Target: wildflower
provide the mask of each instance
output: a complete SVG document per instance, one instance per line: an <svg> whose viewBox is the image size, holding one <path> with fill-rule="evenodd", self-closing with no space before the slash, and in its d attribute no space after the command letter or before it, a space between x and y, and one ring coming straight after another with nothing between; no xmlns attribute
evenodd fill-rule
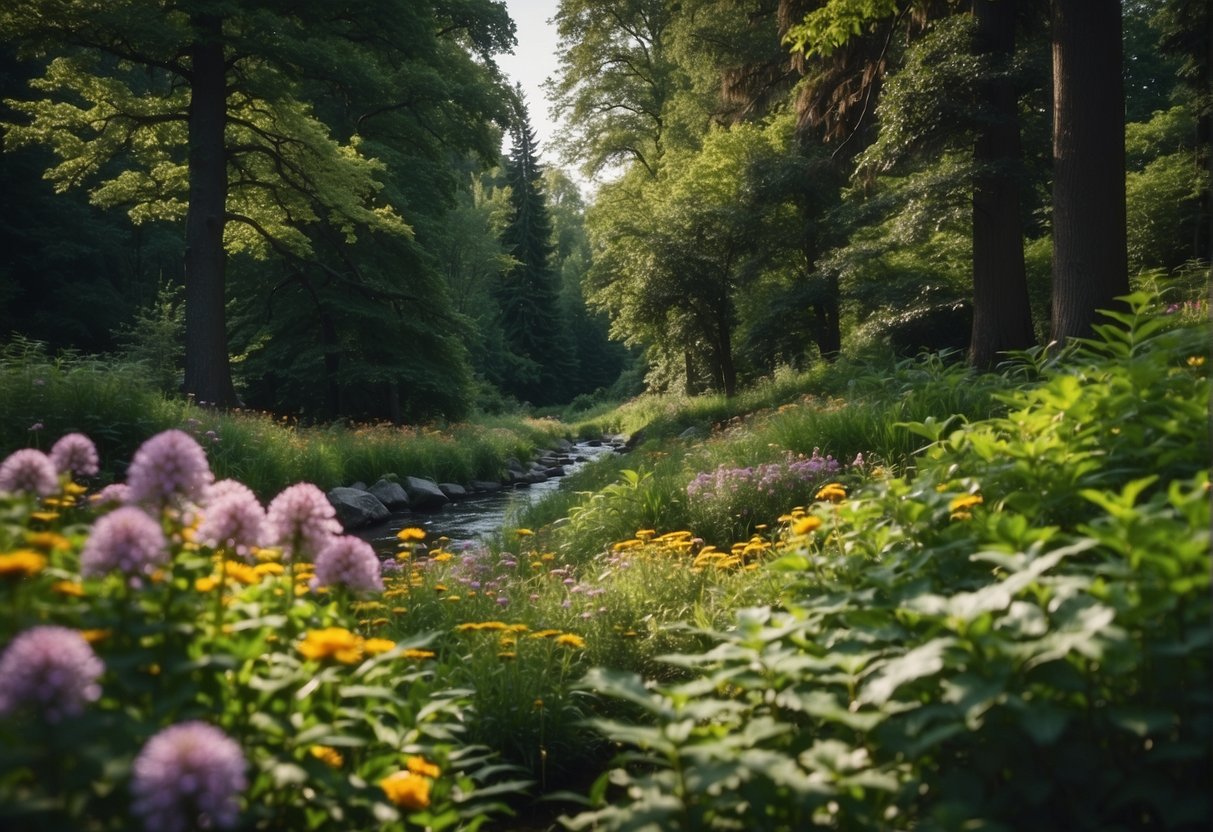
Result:
<svg viewBox="0 0 1213 832"><path fill-rule="evenodd" d="M413 810L419 810L427 808L430 804L431 779L407 771L398 771L379 781L380 786L389 800L398 807Z"/></svg>
<svg viewBox="0 0 1213 832"><path fill-rule="evenodd" d="M256 501L256 496L250 488L239 481L229 478L215 482L207 488L203 504L209 507L221 500L233 496L239 496L251 501Z"/></svg>
<svg viewBox="0 0 1213 832"><path fill-rule="evenodd" d="M418 775L431 778L436 778L440 776L441 772L440 768L435 764L428 761L423 757L414 755L409 757L406 762L406 767L409 772Z"/></svg>
<svg viewBox="0 0 1213 832"><path fill-rule="evenodd" d="M343 664L354 664L362 659L364 643L361 637L343 628L332 627L319 630L309 630L304 639L298 646L299 651L306 658L312 660L332 659Z"/></svg>
<svg viewBox="0 0 1213 832"><path fill-rule="evenodd" d="M405 542L422 541L426 538L426 533L424 529L417 527L407 527L402 529L395 535L398 539Z"/></svg>
<svg viewBox="0 0 1213 832"><path fill-rule="evenodd" d="M282 564L274 562L263 562L257 564L253 567L254 571L258 576L275 575L275 576L284 574L285 570Z"/></svg>
<svg viewBox="0 0 1213 832"><path fill-rule="evenodd" d="M87 477L95 476L99 469L99 460L96 448L91 439L82 433L69 433L57 440L50 450L49 457L56 470L60 473L70 473L76 476Z"/></svg>
<svg viewBox="0 0 1213 832"><path fill-rule="evenodd" d="M91 497L91 502L95 505L100 506L111 505L121 505L127 503L129 498L129 487L124 483L112 483Z"/></svg>
<svg viewBox="0 0 1213 832"><path fill-rule="evenodd" d="M395 648L396 644L394 641L382 638L368 638L363 643L363 651L368 655L376 655L388 652ZM376 621L382 621L386 623L387 619L379 619Z"/></svg>
<svg viewBox="0 0 1213 832"><path fill-rule="evenodd" d="M949 505L949 511L954 512L967 511L978 505L983 504L983 499L981 495L977 494L960 495L953 499Z"/></svg>
<svg viewBox="0 0 1213 832"><path fill-rule="evenodd" d="M339 768L344 764L344 759L342 755L332 747L320 745L312 745L309 749L309 754L332 768Z"/></svg>
<svg viewBox="0 0 1213 832"><path fill-rule="evenodd" d="M146 829L158 832L184 832L198 828L231 828L237 826L240 794L246 787L246 761L239 745L219 729L201 721L190 721L168 727L149 739L134 761L131 789L134 797L131 811L142 819Z"/></svg>
<svg viewBox="0 0 1213 832"><path fill-rule="evenodd" d="M1202 355L1192 355L1187 358L1186 362L1189 367L1196 368L1202 367L1206 362L1206 357Z"/></svg>
<svg viewBox="0 0 1213 832"><path fill-rule="evenodd" d="M80 583L64 580L53 582L50 588L52 592L67 597L81 598L85 596L85 592L83 587Z"/></svg>
<svg viewBox="0 0 1213 832"><path fill-rule="evenodd" d="M285 559L304 559L308 555L314 556L334 537L342 533L342 528L336 517L335 511L321 490L310 483L299 483L286 488L272 500L267 510L267 536L271 545L281 545Z"/></svg>
<svg viewBox="0 0 1213 832"><path fill-rule="evenodd" d="M819 490L816 495L816 499L821 500L826 500L836 503L846 498L846 489L839 483L833 482L826 485Z"/></svg>
<svg viewBox="0 0 1213 832"><path fill-rule="evenodd" d="M137 450L127 472L128 495L130 502L159 507L182 501L201 502L213 480L204 449L190 436L181 430L168 430L151 437Z"/></svg>
<svg viewBox="0 0 1213 832"><path fill-rule="evenodd" d="M159 524L139 508L127 506L115 510L97 520L81 552L80 561L81 574L87 577L101 576L113 571L119 571L128 576L149 575L169 562L168 543Z"/></svg>
<svg viewBox="0 0 1213 832"><path fill-rule="evenodd" d="M112 631L105 629L85 629L79 631L82 638L91 646L102 642L110 637Z"/></svg>
<svg viewBox="0 0 1213 832"><path fill-rule="evenodd" d="M515 533L520 537L527 537L535 535L532 529L526 528L520 528L515 530Z"/></svg>
<svg viewBox="0 0 1213 832"><path fill-rule="evenodd" d="M68 550L71 546L71 542L63 535L56 532L38 532L30 531L25 534L25 543L31 547L48 551L61 550Z"/></svg>
<svg viewBox="0 0 1213 832"><path fill-rule="evenodd" d="M0 554L0 578L6 578L19 579L32 577L40 573L47 566L47 560L45 556L32 550L17 550L9 553Z"/></svg>
<svg viewBox="0 0 1213 832"><path fill-rule="evenodd" d="M38 626L21 633L14 638L0 657L0 715L10 714L24 706L29 706L49 722L56 722L64 717L81 714L86 704L100 698L101 689L97 681L105 668L79 631L59 626Z"/></svg>
<svg viewBox="0 0 1213 832"><path fill-rule="evenodd" d="M344 586L356 592L383 591L378 558L370 544L358 538L350 536L341 536L331 540L317 555L315 565L315 576L311 582L312 588Z"/></svg>
<svg viewBox="0 0 1213 832"><path fill-rule="evenodd" d="M0 493L11 493L26 492L45 497L55 494L59 486L55 467L50 458L38 450L28 448L12 452L0 465Z"/></svg>
<svg viewBox="0 0 1213 832"><path fill-rule="evenodd" d="M401 655L404 658L414 660L423 660L435 658L436 654L434 651L412 648L410 648L403 651Z"/></svg>
<svg viewBox="0 0 1213 832"><path fill-rule="evenodd" d="M555 638L555 643L564 646L580 649L584 648L586 644L585 640L581 637L570 633L563 633Z"/></svg>
<svg viewBox="0 0 1213 832"><path fill-rule="evenodd" d="M805 535L813 531L822 525L821 519L815 516L804 516L794 522L792 526L793 533L797 535Z"/></svg>
<svg viewBox="0 0 1213 832"><path fill-rule="evenodd" d="M250 491L246 496L235 489L231 489L208 505L195 535L196 541L212 548L227 548L241 557L250 558L253 549L264 543L266 522L265 511Z"/></svg>

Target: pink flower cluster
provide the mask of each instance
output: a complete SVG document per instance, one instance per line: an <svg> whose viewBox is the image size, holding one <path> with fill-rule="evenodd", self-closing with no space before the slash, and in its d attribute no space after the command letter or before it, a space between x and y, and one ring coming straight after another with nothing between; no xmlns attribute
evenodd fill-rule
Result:
<svg viewBox="0 0 1213 832"><path fill-rule="evenodd" d="M105 667L79 632L60 626L39 626L25 631L15 637L0 659L0 714L10 714L25 706L39 712L47 722L56 722L64 717L80 714L86 705L100 697L101 691L98 681Z"/></svg>
<svg viewBox="0 0 1213 832"><path fill-rule="evenodd" d="M168 430L156 435L144 442L136 452L127 472L128 497L131 502L159 509L171 505L178 505L188 502L201 502L214 478L204 450L191 436L181 430Z"/></svg>
<svg viewBox="0 0 1213 832"><path fill-rule="evenodd" d="M150 832L186 832L193 829L230 828L236 826L239 818L239 797L247 785L246 774L247 763L239 745L219 729L201 721L190 721L168 727L149 739L134 762L131 788L134 798L132 809Z"/></svg>
<svg viewBox="0 0 1213 832"><path fill-rule="evenodd" d="M81 552L80 562L81 574L87 577L95 577L118 571L129 577L149 575L157 568L167 564L170 556L167 540L159 523L138 507L124 505L97 520Z"/></svg>
<svg viewBox="0 0 1213 832"><path fill-rule="evenodd" d="M26 492L42 497L51 496L58 491L59 485L55 465L48 456L35 449L27 448L16 451L8 456L0 465L0 493L11 493Z"/></svg>
<svg viewBox="0 0 1213 832"><path fill-rule="evenodd" d="M282 547L284 560L306 560L309 556L313 558L336 536L342 533L342 525L337 521L335 510L323 492L313 484L299 483L286 488L270 502L267 511L267 543Z"/></svg>
<svg viewBox="0 0 1213 832"><path fill-rule="evenodd" d="M253 548L264 545L267 536L266 513L252 491L242 484L233 480L224 480L209 489L202 520L198 528L196 538L201 544L215 548L226 548L245 558L250 556Z"/></svg>
<svg viewBox="0 0 1213 832"><path fill-rule="evenodd" d="M370 544L353 536L341 536L332 539L318 554L315 561L315 571L312 583L313 588L324 587L345 587L355 592L383 591L383 585L379 560Z"/></svg>
<svg viewBox="0 0 1213 832"><path fill-rule="evenodd" d="M70 473L79 477L93 477L99 472L99 458L95 445L89 437L80 433L69 433L57 440L50 450L49 458L59 473Z"/></svg>

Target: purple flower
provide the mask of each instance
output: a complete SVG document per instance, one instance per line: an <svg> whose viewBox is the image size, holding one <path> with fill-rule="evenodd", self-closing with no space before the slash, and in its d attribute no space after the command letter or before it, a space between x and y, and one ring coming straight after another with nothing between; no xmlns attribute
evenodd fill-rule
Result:
<svg viewBox="0 0 1213 832"><path fill-rule="evenodd" d="M49 458L59 473L71 473L77 476L88 477L96 475L99 469L99 460L96 448L91 439L82 433L69 433L57 440L50 450Z"/></svg>
<svg viewBox="0 0 1213 832"><path fill-rule="evenodd" d="M240 481L233 479L224 479L213 483L208 487L202 505L210 505L226 497L237 494L247 499L256 500L256 496L250 488Z"/></svg>
<svg viewBox="0 0 1213 832"><path fill-rule="evenodd" d="M50 458L38 450L29 448L16 451L7 457L0 465L0 493L28 492L43 497L52 495L58 491L58 480L55 467Z"/></svg>
<svg viewBox="0 0 1213 832"><path fill-rule="evenodd" d="M97 520L81 552L80 561L81 574L87 577L101 576L113 571L119 571L128 576L147 575L170 561L167 541L159 523L140 509L132 506L126 506L117 509Z"/></svg>
<svg viewBox="0 0 1213 832"><path fill-rule="evenodd" d="M344 586L355 592L382 591L383 587L378 558L370 544L358 538L350 536L341 536L333 539L321 549L315 560L315 573L312 583L313 588Z"/></svg>
<svg viewBox="0 0 1213 832"><path fill-rule="evenodd" d="M56 722L65 716L81 714L86 704L99 698L102 690L97 682L105 667L79 632L60 626L39 626L25 631L15 637L0 659L0 714L10 714L22 706L29 706L41 713L48 722Z"/></svg>
<svg viewBox="0 0 1213 832"><path fill-rule="evenodd" d="M101 506L111 504L121 505L128 502L129 494L129 487L124 483L113 483L106 486L100 491L92 497L93 504Z"/></svg>
<svg viewBox="0 0 1213 832"><path fill-rule="evenodd" d="M341 534L342 528L336 517L335 511L322 491L314 485L307 483L298 483L285 489L272 500L267 509L268 543L282 547L284 559L301 558L307 555L315 556L334 536Z"/></svg>
<svg viewBox="0 0 1213 832"><path fill-rule="evenodd" d="M157 832L184 832L198 828L231 828L237 825L239 812L239 796L248 785L245 774L247 763L239 745L219 729L201 721L190 721L167 727L149 739L133 763L132 791L134 798L131 810L143 820L145 828Z"/></svg>
<svg viewBox="0 0 1213 832"><path fill-rule="evenodd" d="M208 504L196 534L197 541L212 548L227 548L246 558L250 555L252 548L261 546L265 540L266 513L251 491L244 489L247 493L242 493L236 489L230 489L226 494Z"/></svg>
<svg viewBox="0 0 1213 832"><path fill-rule="evenodd" d="M197 502L201 501L213 479L205 453L201 447L192 437L180 430L168 430L150 438L137 450L127 472L127 483L130 489L130 501L139 504L160 507L183 500Z"/></svg>

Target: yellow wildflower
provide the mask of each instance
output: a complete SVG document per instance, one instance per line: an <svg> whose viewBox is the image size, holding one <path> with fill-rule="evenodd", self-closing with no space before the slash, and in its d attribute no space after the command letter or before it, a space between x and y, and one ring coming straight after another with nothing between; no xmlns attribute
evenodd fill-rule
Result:
<svg viewBox="0 0 1213 832"><path fill-rule="evenodd" d="M577 635L569 633L564 633L555 638L555 643L564 646L580 649L584 648L586 644L585 640L581 637Z"/></svg>
<svg viewBox="0 0 1213 832"><path fill-rule="evenodd" d="M195 590L200 593L208 593L215 590L219 585L219 580L211 576L196 579L194 585Z"/></svg>
<svg viewBox="0 0 1213 832"><path fill-rule="evenodd" d="M421 756L414 755L409 757L406 762L406 767L409 772L417 775L436 779L440 776L441 772L440 768L435 764L430 762Z"/></svg>
<svg viewBox="0 0 1213 832"><path fill-rule="evenodd" d="M846 490L840 483L834 482L826 485L817 492L816 499L825 500L836 503L846 498Z"/></svg>
<svg viewBox="0 0 1213 832"><path fill-rule="evenodd" d="M309 749L309 754L332 768L340 768L343 764L344 760L342 755L332 747L319 745L312 745Z"/></svg>
<svg viewBox="0 0 1213 832"><path fill-rule="evenodd" d="M375 655L387 652L393 649L396 645L394 641L382 638L368 638L363 643L363 649L366 654L371 655Z"/></svg>
<svg viewBox="0 0 1213 832"><path fill-rule="evenodd" d="M399 771L379 781L380 786L389 800L398 807L413 810L421 810L427 808L430 804L431 779L407 771Z"/></svg>
<svg viewBox="0 0 1213 832"><path fill-rule="evenodd" d="M49 523L59 518L59 513L52 511L36 511L29 515L32 519Z"/></svg>
<svg viewBox="0 0 1213 832"><path fill-rule="evenodd" d="M306 659L317 660L332 659L345 664L352 664L361 661L365 644L361 637L343 628L331 627L318 630L309 630L304 639L297 647Z"/></svg>
<svg viewBox="0 0 1213 832"><path fill-rule="evenodd" d="M42 571L47 566L47 560L45 556L32 550L17 550L9 553L0 554L0 578L11 578L16 579L32 577Z"/></svg>
<svg viewBox="0 0 1213 832"><path fill-rule="evenodd" d="M95 645L107 639L111 634L109 630L103 629L87 629L79 631L81 635L88 644Z"/></svg>
<svg viewBox="0 0 1213 832"><path fill-rule="evenodd" d="M234 582L246 585L254 585L260 582L260 577L255 568L238 561L228 560L225 567L228 579Z"/></svg>
<svg viewBox="0 0 1213 832"><path fill-rule="evenodd" d="M515 530L515 533L520 537L526 537L533 536L534 532L528 528L520 528Z"/></svg>
<svg viewBox="0 0 1213 832"><path fill-rule="evenodd" d="M423 660L435 658L436 654L434 651L420 649L410 648L403 651L401 655L403 658L415 660Z"/></svg>
<svg viewBox="0 0 1213 832"><path fill-rule="evenodd" d="M799 519L793 524L792 529L793 533L797 535L805 535L819 528L822 524L821 519L815 516L806 516Z"/></svg>
<svg viewBox="0 0 1213 832"><path fill-rule="evenodd" d="M562 635L563 631L556 629L544 629L530 634L530 637L536 639L550 638Z"/></svg>
<svg viewBox="0 0 1213 832"><path fill-rule="evenodd" d="M396 536L399 540L407 542L418 541L423 541L426 536L426 531L418 527L407 527L400 530Z"/></svg>
<svg viewBox="0 0 1213 832"><path fill-rule="evenodd" d="M981 495L977 494L967 494L956 497L949 503L949 510L954 513L967 511L978 505L983 504L983 499Z"/></svg>
<svg viewBox="0 0 1213 832"><path fill-rule="evenodd" d="M283 575L285 570L281 563L273 562L262 562L253 567L254 572L260 576L271 575Z"/></svg>
<svg viewBox="0 0 1213 832"><path fill-rule="evenodd" d="M431 556L431 560L435 562L446 562L453 559L453 554L449 552L440 550L441 551L436 552Z"/></svg>
<svg viewBox="0 0 1213 832"><path fill-rule="evenodd" d="M57 594L69 597L81 598L85 596L85 591L83 585L73 581L62 580L54 582L51 586L51 591Z"/></svg>
<svg viewBox="0 0 1213 832"><path fill-rule="evenodd" d="M26 532L25 541L28 546L49 551L56 550L65 550L70 548L70 541L63 535L55 532L45 531Z"/></svg>

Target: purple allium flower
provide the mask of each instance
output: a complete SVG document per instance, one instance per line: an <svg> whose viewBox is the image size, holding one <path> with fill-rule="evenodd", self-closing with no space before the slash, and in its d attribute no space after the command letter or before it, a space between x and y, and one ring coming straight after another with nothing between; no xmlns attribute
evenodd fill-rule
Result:
<svg viewBox="0 0 1213 832"><path fill-rule="evenodd" d="M343 531L333 507L322 491L314 485L307 483L298 483L285 489L272 500L267 509L268 543L282 547L284 559L300 558L306 555L314 556L334 537Z"/></svg>
<svg viewBox="0 0 1213 832"><path fill-rule="evenodd" d="M180 430L168 430L151 437L137 450L127 472L127 482L130 489L129 499L134 503L159 507L179 500L201 501L213 479L204 450L192 437Z"/></svg>
<svg viewBox="0 0 1213 832"><path fill-rule="evenodd" d="M7 457L0 465L0 493L28 492L44 497L52 495L58 491L59 484L55 467L50 458L38 450L29 448L16 451Z"/></svg>
<svg viewBox="0 0 1213 832"><path fill-rule="evenodd" d="M189 721L165 728L148 740L133 763L132 791L134 798L131 810L143 820L145 828L157 832L184 832L198 828L231 828L237 825L239 812L239 796L248 785L245 774L247 763L239 745L219 729L201 721Z"/></svg>
<svg viewBox="0 0 1213 832"><path fill-rule="evenodd" d="M137 507L127 506L116 509L97 520L81 552L80 561L81 574L87 577L100 576L116 570L128 576L147 575L169 562L168 543L159 523Z"/></svg>
<svg viewBox="0 0 1213 832"><path fill-rule="evenodd" d="M344 586L356 592L382 591L383 587L378 558L370 544L358 538L350 536L341 536L333 539L320 550L315 560L315 573L312 583L312 588Z"/></svg>
<svg viewBox="0 0 1213 832"><path fill-rule="evenodd" d="M250 555L252 548L263 545L266 534L266 513L251 491L245 494L233 489L208 505L196 533L196 541L213 548L227 547L245 559Z"/></svg>
<svg viewBox="0 0 1213 832"><path fill-rule="evenodd" d="M65 716L81 714L86 704L99 698L102 690L97 682L105 667L79 632L60 626L39 626L25 631L15 637L0 659L0 714L9 714L23 706L30 706L41 713L48 722L56 722Z"/></svg>
<svg viewBox="0 0 1213 832"><path fill-rule="evenodd" d="M119 505L125 504L128 500L129 494L129 487L124 483L113 483L106 486L93 496L92 500L95 505L106 505L110 504Z"/></svg>
<svg viewBox="0 0 1213 832"><path fill-rule="evenodd" d="M57 440L52 447L49 456L59 474L70 472L76 476L89 477L96 475L99 469L99 460L96 448L91 439L82 433L69 433Z"/></svg>
<svg viewBox="0 0 1213 832"><path fill-rule="evenodd" d="M250 500L257 500L256 496L250 488L240 481L230 478L217 481L209 486L203 500L203 505L211 505L226 497L233 495L238 495Z"/></svg>

